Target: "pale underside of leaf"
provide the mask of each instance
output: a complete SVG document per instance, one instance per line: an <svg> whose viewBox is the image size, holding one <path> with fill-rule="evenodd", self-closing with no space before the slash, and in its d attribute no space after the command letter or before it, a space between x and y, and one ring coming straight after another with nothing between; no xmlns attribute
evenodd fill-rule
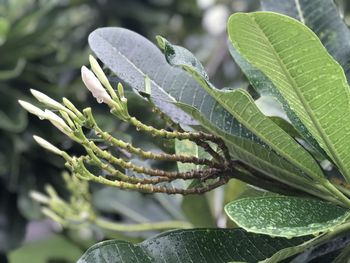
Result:
<svg viewBox="0 0 350 263"><path fill-rule="evenodd" d="M289 104L291 108L323 148L338 166L345 177L350 180L350 153L345 146L350 144L349 90L343 70L330 56L315 35L307 28L297 21L282 15L265 12L246 14L234 14L229 21L229 33L231 41L239 53L243 56L254 66L260 70L272 81L274 85Z"/></svg>

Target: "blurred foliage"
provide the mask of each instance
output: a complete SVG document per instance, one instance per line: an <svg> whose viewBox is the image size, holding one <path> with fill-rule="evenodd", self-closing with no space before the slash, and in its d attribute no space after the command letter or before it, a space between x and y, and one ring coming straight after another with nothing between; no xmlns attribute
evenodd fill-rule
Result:
<svg viewBox="0 0 350 263"><path fill-rule="evenodd" d="M189 46L198 53L203 60L213 65L213 73L223 62L211 61L210 55L213 49L227 44L223 36L217 43L209 42L202 24L202 17L205 10L198 7L195 0L178 1L172 0L134 0L130 1L116 0L0 0L0 135L0 186L1 190L0 209L0 237L8 240L7 246L0 246L0 252L5 253L19 245L25 234L26 220L40 219L40 208L28 197L28 191L33 189L42 190L45 184L50 183L60 194L67 195L60 176L63 165L62 161L52 155L46 155L32 140L32 134L44 135L62 148L73 153L81 151L60 135L49 125L44 124L33 117L29 117L17 104L18 99L28 99L29 89L35 88L55 98L64 96L70 98L77 105L88 99L80 81L79 72L81 65L86 64L89 51L87 45L87 36L94 28L111 25L127 27L153 39L156 34L165 35L173 41ZM165 148L174 147L145 137L140 138L136 131L130 130L128 126L111 119L104 114L103 107L99 106L100 111L97 115L102 127L109 131L115 131L118 135L146 148L160 151ZM130 100L131 112L144 121L157 126L160 120L153 115L143 100L134 95ZM167 198L159 196L146 199L117 192L125 204L138 203L130 200L137 198L145 200L147 207L168 202ZM117 220L129 220L114 205L110 210L98 203L95 207L105 214ZM149 219L167 217L174 218L184 216L174 210L153 214ZM115 196L110 197L107 190L93 185L92 192L115 200ZM253 1L248 1L249 5L239 0L238 6L248 9ZM219 1L234 10L234 5L228 5L231 1ZM163 166L169 164L149 163L148 166ZM10 223L16 226L13 221L21 227L9 228ZM229 72L227 79L233 79ZM226 79L219 76L219 81ZM170 169L176 169L173 165ZM136 207L137 212L141 209Z"/></svg>

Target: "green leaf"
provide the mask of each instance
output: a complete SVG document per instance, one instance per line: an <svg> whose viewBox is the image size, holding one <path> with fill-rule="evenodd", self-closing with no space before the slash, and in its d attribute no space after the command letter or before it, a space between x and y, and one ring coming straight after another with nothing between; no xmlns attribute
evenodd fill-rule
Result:
<svg viewBox="0 0 350 263"><path fill-rule="evenodd" d="M310 175L310 177L323 180L323 174L321 170L310 154L306 151L287 133L277 125L269 118L264 115L255 104L253 100L247 91L241 89L231 90L218 90L209 82L201 64L197 61L193 54L185 48L173 45L163 38L158 37L158 41L163 48L167 60L171 65L182 68L191 74L201 86L205 90L240 123L239 124L245 127L267 145L280 155L300 169Z"/></svg>
<svg viewBox="0 0 350 263"><path fill-rule="evenodd" d="M350 210L342 208L330 203L317 200L283 196L270 196L266 197L244 198L232 202L225 206L225 210L229 217L239 226L250 232L258 233L290 238L292 237L309 235L313 234L317 234L331 230L345 221L350 216Z"/></svg>
<svg viewBox="0 0 350 263"><path fill-rule="evenodd" d="M350 118L348 111L350 106L349 99L350 93L343 70L327 52L313 32L299 22L286 16L264 12L259 12L248 14L235 14L230 17L228 25L229 38L236 50L254 66L263 72L272 82L296 114L320 145L331 157L346 178L350 181L350 153L346 147L350 142L350 129L348 125Z"/></svg>
<svg viewBox="0 0 350 263"><path fill-rule="evenodd" d="M350 32L347 26L341 17L337 8L333 0L316 0L312 1L304 0L287 0L283 1L275 0L261 0L261 5L263 10L276 12L284 14L294 18L300 21L310 28L319 38L328 51L339 64L343 67L349 82L350 78Z"/></svg>
<svg viewBox="0 0 350 263"><path fill-rule="evenodd" d="M248 233L240 229L194 229L190 230L181 230L169 232L162 234L135 245L124 241L119 241L115 240L102 242L93 246L79 259L78 263L123 262L139 262L146 263L150 262L154 263L161 262L165 263L180 262L219 262L237 261L256 262L271 256L282 248L294 246L303 242L309 238L283 239L285 238L272 238L268 236Z"/></svg>
<svg viewBox="0 0 350 263"><path fill-rule="evenodd" d="M301 121L298 116L294 113L287 102L273 84L261 71L254 67L240 55L232 44L229 44L229 50L231 55L244 73L253 87L256 89L259 94L271 97L277 101L281 106L292 123L295 128L306 142L319 154L324 156L325 159L328 156L313 137L309 131Z"/></svg>
<svg viewBox="0 0 350 263"><path fill-rule="evenodd" d="M276 116L269 116L270 119L282 129L292 137L295 138L302 138L298 131L296 130L294 126L284 119L280 117Z"/></svg>
<svg viewBox="0 0 350 263"><path fill-rule="evenodd" d="M7 34L9 30L10 26L10 25L9 21L6 18L0 17L0 47L6 40Z"/></svg>
<svg viewBox="0 0 350 263"><path fill-rule="evenodd" d="M183 91L190 90L194 82L187 76L179 71L174 71L166 62L157 48L151 42L134 32L121 28L101 28L92 32L89 36L89 44L91 48L100 60L109 68L125 83L140 92L145 92L145 78L148 77L151 83L151 89L152 99L158 107L159 107L167 114L176 120L183 123L192 124L196 123L189 116L172 104L178 100L179 94L175 98L173 93L178 89L182 89ZM184 101L189 102L191 98L185 93L179 97Z"/></svg>
<svg viewBox="0 0 350 263"><path fill-rule="evenodd" d="M22 247L16 250L12 251L9 255L10 262L14 263L27 262L45 263L50 262L74 262L78 259L81 254L81 248L61 235L56 234L45 238L39 241L29 242Z"/></svg>
<svg viewBox="0 0 350 263"><path fill-rule="evenodd" d="M193 116L202 123L208 131L222 137L229 149L231 154L240 160L242 160L258 170L264 173L268 176L281 182L283 182L295 188L304 190L308 192L312 191L314 195L324 199L325 195L314 189L315 182L306 177L294 166L282 158L265 146L248 139L227 134L219 129L208 121L198 110L185 104L177 103L179 107Z"/></svg>

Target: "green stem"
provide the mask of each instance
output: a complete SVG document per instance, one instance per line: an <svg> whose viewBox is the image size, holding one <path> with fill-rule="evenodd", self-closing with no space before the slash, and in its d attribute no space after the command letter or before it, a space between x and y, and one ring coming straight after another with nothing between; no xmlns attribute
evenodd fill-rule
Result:
<svg viewBox="0 0 350 263"><path fill-rule="evenodd" d="M183 221L174 221L152 222L147 223L129 224L125 224L117 223L106 220L102 218L96 218L94 221L95 224L103 229L111 231L130 232L154 231L158 230L177 229L184 229L193 227L193 225L187 222Z"/></svg>
<svg viewBox="0 0 350 263"><path fill-rule="evenodd" d="M350 208L350 199L349 199L339 190L332 184L327 180L323 183L323 184L325 188L329 190L330 192L334 194L336 198L340 200L347 208Z"/></svg>

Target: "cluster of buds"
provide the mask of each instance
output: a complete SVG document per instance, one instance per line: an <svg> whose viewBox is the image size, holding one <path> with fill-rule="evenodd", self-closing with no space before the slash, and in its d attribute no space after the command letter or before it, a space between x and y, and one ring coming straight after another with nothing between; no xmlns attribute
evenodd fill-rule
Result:
<svg viewBox="0 0 350 263"><path fill-rule="evenodd" d="M67 201L60 197L53 187L48 184L45 188L46 194L40 193L33 190L30 194L31 198L39 203L43 206L41 210L44 215L59 223L63 226L69 228L84 228L89 226L95 220L96 216L91 205L91 198L89 193L88 182L79 180L78 178L70 176L67 172L62 174L67 190L70 192L70 199ZM46 142L38 138L38 142L46 144ZM52 150L56 150L53 147Z"/></svg>
<svg viewBox="0 0 350 263"><path fill-rule="evenodd" d="M63 157L66 162L66 166L74 176L83 180L92 181L123 189L136 190L150 193L159 192L171 194L188 194L203 193L226 183L232 173L231 159L228 150L221 139L213 135L201 132L189 132L185 131L157 108L155 110L173 129L159 129L145 124L136 118L129 115L127 102L122 84L118 84L115 91L99 64L94 57L90 56L91 71L84 65L81 70L82 78L85 85L99 103L105 103L109 108L111 113L118 118L133 125L138 131L148 133L152 135L167 139L190 140L202 147L210 154L211 158L200 158L196 156L180 154L157 153L144 150L122 140L114 137L109 133L101 129L93 116L91 108L86 108L80 112L67 98L63 98L61 103L36 90L30 90L34 97L48 108L43 110L25 101L18 101L24 109L42 119L50 121L55 127L74 141L85 147L86 155L78 156L72 156L43 139L37 136L33 137L40 145L50 151ZM161 160L196 164L200 168L183 172L172 172L139 166L112 154L109 150L99 146L94 140L89 139L85 134L92 131L103 143L112 147L116 147L144 159ZM193 188L175 188L166 184L178 179L187 180L200 180L200 184ZM128 176L125 170L130 170L145 175L143 178ZM89 167L96 167L102 172L99 176L91 172ZM149 84L146 78L145 83L145 90L149 89ZM212 148L215 143L219 151Z"/></svg>
<svg viewBox="0 0 350 263"><path fill-rule="evenodd" d="M42 206L41 210L44 215L60 224L62 227L73 229L96 229L96 227L103 231L107 236L111 231L130 232L150 231L157 230L171 229L192 228L191 224L185 221L170 221L148 222L132 224L128 224L113 222L104 218L96 211L92 205L91 196L89 192L89 186L87 181L81 180L78 177L72 176L66 172L62 174L66 188L70 194L69 200L60 197L53 187L48 184L45 188L45 194L39 192L33 191L30 194L31 198L37 202ZM41 143L47 144L40 139L38 140Z"/></svg>

